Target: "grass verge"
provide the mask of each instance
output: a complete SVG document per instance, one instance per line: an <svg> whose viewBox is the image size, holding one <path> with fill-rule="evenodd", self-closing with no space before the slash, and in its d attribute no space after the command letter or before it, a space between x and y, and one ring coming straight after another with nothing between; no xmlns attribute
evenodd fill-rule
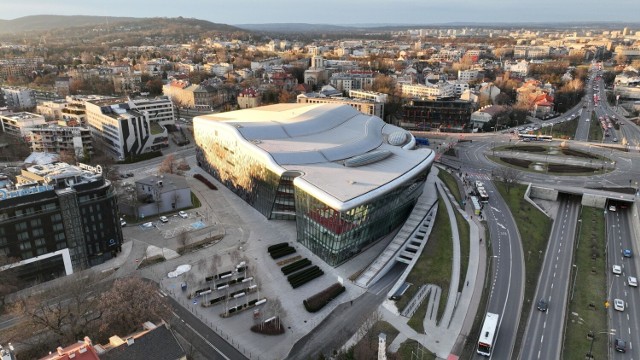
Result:
<svg viewBox="0 0 640 360"><path fill-rule="evenodd" d="M576 119L556 124L553 126L546 127L541 129L541 133L545 135L551 135L555 139L573 139L575 135L578 126L579 118Z"/></svg>
<svg viewBox="0 0 640 360"><path fill-rule="evenodd" d="M434 224L438 224L433 229L430 235L429 239L416 263L414 267L407 277L406 281L412 284L402 297L397 303L397 307L402 310L409 302L413 297L422 284L434 284L439 286L442 290L436 319L439 320L444 310L449 289L452 267L453 248L451 238L451 228L445 204L443 200L439 197L438 204L438 210ZM420 308L424 308L423 317L418 320L418 312L410 319L408 324L418 331L422 329L422 325L426 308L426 302L423 302Z"/></svg>
<svg viewBox="0 0 640 360"><path fill-rule="evenodd" d="M436 356L427 349L414 340L410 339L402 343L397 353L399 359L410 359L431 360L435 360Z"/></svg>
<svg viewBox="0 0 640 360"><path fill-rule="evenodd" d="M483 291L474 320L472 327L467 336L459 359L470 360L476 357L476 353L477 341L478 341L486 313L487 304L489 299L489 291ZM484 289L488 289L491 278L491 263L487 261L485 264L485 278L483 279L478 278L476 281L483 281ZM482 239L486 239L487 254L492 254L490 237L487 236L486 230L481 234Z"/></svg>
<svg viewBox="0 0 640 360"><path fill-rule="evenodd" d="M589 141L601 141L603 137L603 134L601 126L597 116L594 111L593 113L592 111L590 122L588 138Z"/></svg>
<svg viewBox="0 0 640 360"><path fill-rule="evenodd" d="M524 199L524 195L527 187L524 185L513 186L508 194L505 187L501 182L496 182L495 185L508 206L517 225L521 239L525 263L525 285L524 302L520 316L520 320L516 340L515 349L519 349L521 345L522 339L531 307L529 306L535 294L535 289L545 254L552 224L551 220Z"/></svg>
<svg viewBox="0 0 640 360"><path fill-rule="evenodd" d="M466 282L466 278L468 266L470 249L470 228L468 223L458 211L455 211L456 220L458 228L460 243L460 279L459 283L458 292L461 292L465 286Z"/></svg>
<svg viewBox="0 0 640 360"><path fill-rule="evenodd" d="M462 198L457 182L453 175L451 175L448 171L440 169L438 173L438 177L442 180L449 189L452 194L455 198L459 205L461 204Z"/></svg>
<svg viewBox="0 0 640 360"><path fill-rule="evenodd" d="M378 344L378 337L380 333L384 333L386 336L386 342L387 346L392 343L399 333L399 331L392 325L384 321L376 321L371 327L358 343L357 343L346 351L347 352L342 354L336 358L347 360L364 358L362 359L377 358Z"/></svg>
<svg viewBox="0 0 640 360"><path fill-rule="evenodd" d="M591 330L607 329L607 311L603 305L603 301L606 297L606 267L604 229L605 224L601 209L583 207L581 216L582 222L579 231L578 246L574 255L574 262L577 267L572 268L572 276L574 280L573 288L570 287L570 301L563 350L563 359L583 359L591 344L591 340L587 338L587 333ZM592 353L595 359L606 359L608 355L608 340L606 334L599 334L594 340ZM589 306L594 303L595 308Z"/></svg>

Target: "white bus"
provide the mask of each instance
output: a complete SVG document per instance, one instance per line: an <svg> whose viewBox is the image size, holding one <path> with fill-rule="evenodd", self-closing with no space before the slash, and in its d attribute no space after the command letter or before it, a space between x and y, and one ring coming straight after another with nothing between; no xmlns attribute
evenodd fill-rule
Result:
<svg viewBox="0 0 640 360"><path fill-rule="evenodd" d="M496 339L497 329L498 331L499 315L492 313L487 313L486 315L478 342L477 353L484 356L491 356L491 352Z"/></svg>
<svg viewBox="0 0 640 360"><path fill-rule="evenodd" d="M476 193L481 203L488 203L489 199L488 193L487 193L483 183L479 181L476 181L475 184Z"/></svg>

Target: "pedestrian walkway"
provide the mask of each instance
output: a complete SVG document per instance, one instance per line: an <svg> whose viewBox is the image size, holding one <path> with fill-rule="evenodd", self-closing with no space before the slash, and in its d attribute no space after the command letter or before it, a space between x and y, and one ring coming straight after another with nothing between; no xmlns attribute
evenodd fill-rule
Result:
<svg viewBox="0 0 640 360"><path fill-rule="evenodd" d="M389 351L396 352L401 343L409 339L417 341L440 358L445 359L451 354L461 354L463 344L472 327L481 297L484 284L486 258L486 252L484 245L480 243L480 237L482 225L469 214L474 210L469 207L462 209L453 196L440 180L436 179L433 185L437 184L437 190L445 204L451 224L454 251L451 277L449 289L441 289L449 293L441 321L437 324L435 318L439 297L434 288L425 289L421 296L428 297L428 301L422 301L422 306L427 306L427 312L423 322L425 334L418 333L408 325L408 317L399 316L395 303L388 300L381 305L380 310L383 319L393 325L400 333L389 346ZM460 240L455 214L455 210L459 212L470 225L470 244L469 261L462 291L458 293L461 265ZM434 168L433 175L445 170ZM354 337L349 343L353 344L358 340ZM398 283L403 283L402 277ZM463 183L458 179L461 186Z"/></svg>
<svg viewBox="0 0 640 360"><path fill-rule="evenodd" d="M374 283L383 276L398 260L411 265L415 257L419 256L428 238L427 232L430 232L431 221L435 216L434 206L437 202L437 197L434 185L436 179L435 175L430 174L425 183L423 192L417 201L412 212L400 230L386 248L363 272L354 283L359 286L365 288ZM408 248L413 251L403 251Z"/></svg>

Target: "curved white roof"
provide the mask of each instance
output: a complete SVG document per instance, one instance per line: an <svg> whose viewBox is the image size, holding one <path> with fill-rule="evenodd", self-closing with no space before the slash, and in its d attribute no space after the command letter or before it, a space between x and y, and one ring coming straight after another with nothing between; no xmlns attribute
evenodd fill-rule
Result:
<svg viewBox="0 0 640 360"><path fill-rule="evenodd" d="M304 173L294 180L295 184L332 207L341 210L347 210L394 188L412 176L418 174L430 165L434 157L433 151L426 149L410 150L388 144L384 139L390 135L401 137L401 133L408 133L402 129L386 123L379 118L361 113L347 105L333 104L280 104L198 117L194 121L195 132L221 129L225 135L234 134L239 140L237 146L247 152L254 152L256 157L265 162L265 166L280 174L291 169ZM391 153L388 157L356 167L345 167L345 161L352 158L360 159L376 149Z"/></svg>

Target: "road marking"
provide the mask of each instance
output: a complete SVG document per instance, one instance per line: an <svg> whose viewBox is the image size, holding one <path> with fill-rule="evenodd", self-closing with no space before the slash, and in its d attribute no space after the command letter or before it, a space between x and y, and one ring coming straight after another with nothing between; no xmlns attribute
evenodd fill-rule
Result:
<svg viewBox="0 0 640 360"><path fill-rule="evenodd" d="M554 285L552 282L551 287L552 290L554 286ZM554 276L555 278L555 275Z"/></svg>
<svg viewBox="0 0 640 360"><path fill-rule="evenodd" d="M542 335L540 342L541 343L543 343L544 335Z"/></svg>
<svg viewBox="0 0 640 360"><path fill-rule="evenodd" d="M232 360L228 357L223 353L215 346L205 338L198 332L192 327L181 319L188 328L195 334L199 337L207 344L221 355L224 359L228 360ZM179 318L180 318L176 313L172 311L175 316Z"/></svg>
<svg viewBox="0 0 640 360"><path fill-rule="evenodd" d="M546 327L546 320L543 324L543 329L547 328Z"/></svg>

